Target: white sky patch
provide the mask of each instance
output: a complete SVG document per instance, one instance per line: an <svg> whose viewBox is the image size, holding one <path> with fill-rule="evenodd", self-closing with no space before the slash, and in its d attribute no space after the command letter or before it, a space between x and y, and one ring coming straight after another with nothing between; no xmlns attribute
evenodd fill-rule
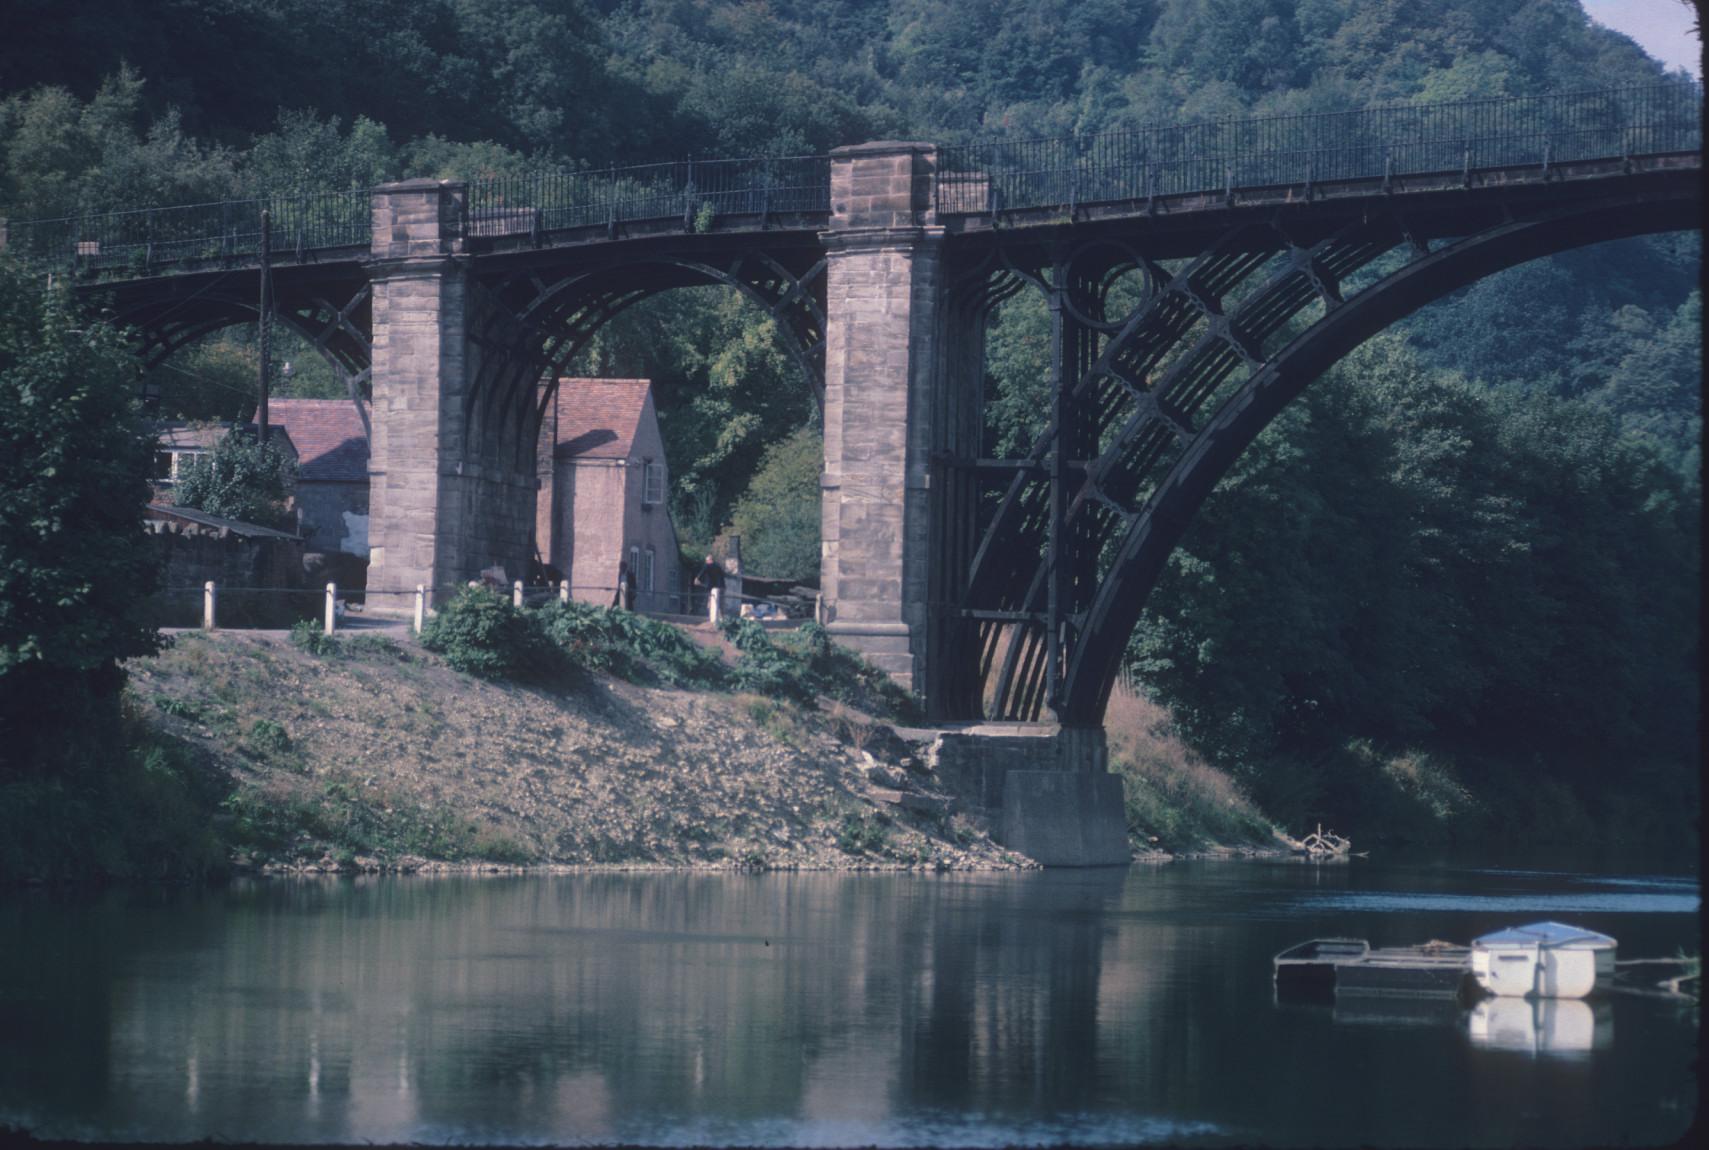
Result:
<svg viewBox="0 0 1709 1150"><path fill-rule="evenodd" d="M1670 68L1684 68L1694 76L1701 78L1701 44L1691 30L1694 17L1693 9L1679 0L1581 0L1584 9L1595 22L1629 36L1650 55L1660 60Z"/></svg>

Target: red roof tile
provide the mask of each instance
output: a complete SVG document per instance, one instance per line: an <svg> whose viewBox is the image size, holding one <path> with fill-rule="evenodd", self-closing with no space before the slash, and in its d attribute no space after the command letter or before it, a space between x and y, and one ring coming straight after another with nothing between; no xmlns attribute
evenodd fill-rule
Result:
<svg viewBox="0 0 1709 1150"><path fill-rule="evenodd" d="M275 399L269 402L270 425L284 428L298 451L298 479L311 481L367 481L369 446L360 414L352 401L341 399Z"/></svg>
<svg viewBox="0 0 1709 1150"><path fill-rule="evenodd" d="M650 390L650 381L645 379L609 379L569 377L560 380L556 400L558 425L554 458L624 458L629 457Z"/></svg>

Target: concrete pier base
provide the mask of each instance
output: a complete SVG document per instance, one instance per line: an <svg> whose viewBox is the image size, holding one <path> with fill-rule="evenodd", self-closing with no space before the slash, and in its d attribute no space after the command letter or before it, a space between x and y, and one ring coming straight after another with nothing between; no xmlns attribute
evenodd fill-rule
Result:
<svg viewBox="0 0 1709 1150"><path fill-rule="evenodd" d="M1054 770L1007 772L997 838L1001 844L1026 855L1045 866L1074 867L1129 864L1132 857L1127 838L1122 780L1108 773Z"/></svg>
<svg viewBox="0 0 1709 1150"><path fill-rule="evenodd" d="M992 821L995 840L1049 867L1126 866L1132 857L1127 837L1122 780L1108 772L1104 732L1098 728L1065 728L1043 724L986 724L942 733L935 742L935 768L940 778L963 800L983 809Z"/></svg>

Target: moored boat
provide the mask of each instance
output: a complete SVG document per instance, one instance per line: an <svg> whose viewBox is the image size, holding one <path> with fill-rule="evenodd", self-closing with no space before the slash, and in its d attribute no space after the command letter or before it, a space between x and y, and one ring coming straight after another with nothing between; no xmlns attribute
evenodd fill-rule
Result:
<svg viewBox="0 0 1709 1150"><path fill-rule="evenodd" d="M1606 987L1614 977L1617 940L1586 928L1553 922L1543 922L1497 931L1474 939L1471 950L1471 970L1482 990L1495 996L1534 996L1548 998L1583 998L1600 984Z"/></svg>

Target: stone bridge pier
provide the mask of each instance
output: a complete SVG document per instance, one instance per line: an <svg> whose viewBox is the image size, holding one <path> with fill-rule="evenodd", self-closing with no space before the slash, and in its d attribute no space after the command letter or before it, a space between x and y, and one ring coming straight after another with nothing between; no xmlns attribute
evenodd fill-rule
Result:
<svg viewBox="0 0 1709 1150"><path fill-rule="evenodd" d="M483 349L471 340L476 300L458 223L464 192L462 185L421 179L382 186L373 192L370 278L372 285L372 430L370 448L370 592L410 592L423 583L438 601L485 568L501 564L513 579L526 574L535 504L536 477L532 452L521 452L502 426L482 424L474 383L480 376ZM403 608L409 601L402 596L381 598L376 609Z"/></svg>
<svg viewBox="0 0 1709 1150"><path fill-rule="evenodd" d="M937 148L923 143L877 142L832 151L830 228L822 236L827 252L827 282L821 583L827 626L832 635L923 696L931 715L980 714L978 676L964 673L971 624L950 615L975 542L977 490L965 466L979 457L983 434L984 278L953 274L933 206ZM1121 780L1108 772L1104 731L1098 726L1060 727L1050 724L984 724L948 730L938 739L939 776L990 817L998 840L1048 866L1118 865L1130 862Z"/></svg>

